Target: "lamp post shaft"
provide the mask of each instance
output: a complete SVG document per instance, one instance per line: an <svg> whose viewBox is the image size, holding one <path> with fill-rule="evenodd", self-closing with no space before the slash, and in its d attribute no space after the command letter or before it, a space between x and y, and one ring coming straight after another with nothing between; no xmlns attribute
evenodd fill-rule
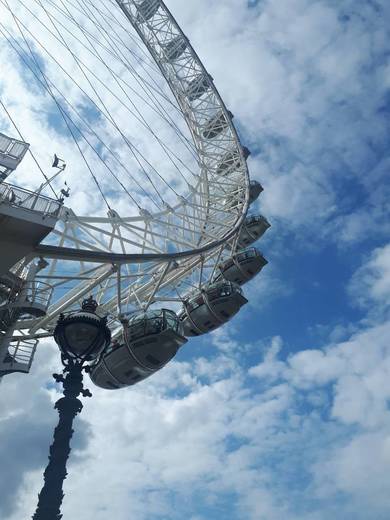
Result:
<svg viewBox="0 0 390 520"><path fill-rule="evenodd" d="M63 489L63 483L67 475L66 463L71 450L70 443L73 433L73 422L77 414L81 412L83 406L78 397L80 393L84 393L82 378L82 364L71 362L66 369L66 377L54 375L55 379L62 382L64 387L64 396L56 402L55 407L58 411L59 415L59 422L55 429L53 442L50 448L49 462L44 473L44 485L39 495L38 505L32 520L59 520L63 517L60 511L62 502L64 496Z"/></svg>
<svg viewBox="0 0 390 520"><path fill-rule="evenodd" d="M67 476L67 470L66 466L71 450L70 444L73 433L73 421L83 407L81 402L78 398L80 394L86 397L92 397L91 392L83 387L83 370L88 371L89 367L84 367L84 363L96 360L110 343L111 333L107 325L107 317L101 317L95 313L98 305L92 296L83 301L81 310L60 316L54 331L54 338L60 348L64 375L53 374L54 379L63 384L63 397L56 402L55 406L59 414L59 422L55 429L53 442L50 448L49 461L44 473L44 485L38 497L38 505L32 520L58 520L62 519L61 507L64 496L63 489L63 483Z"/></svg>

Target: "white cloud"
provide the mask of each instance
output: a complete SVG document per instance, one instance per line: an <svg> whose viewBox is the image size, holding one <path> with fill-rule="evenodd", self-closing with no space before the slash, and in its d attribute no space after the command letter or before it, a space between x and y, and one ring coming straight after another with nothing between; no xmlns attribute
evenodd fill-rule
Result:
<svg viewBox="0 0 390 520"><path fill-rule="evenodd" d="M345 341L291 355L284 361L282 339L273 339L261 363L249 369L250 379L246 377L239 357L221 353L189 363L175 362L146 382L128 390L109 393L93 388L94 398L85 402L81 418L90 425L87 445L83 442L72 454L65 488L64 517L83 511L83 520L104 519L108 511L120 520L135 514L140 518L179 518L196 512L200 506L212 512L228 506L232 518L265 519L323 519L334 513L334 518L368 518L369 511L374 511L377 518L384 518L389 506L387 485L382 485L388 463L390 430L390 416L388 411L390 364L389 325L385 324L362 329ZM30 467L20 467L21 486L19 507L6 520L29 516L42 482L40 472ZM24 408L16 391L17 381L9 377L4 382L13 393L13 408ZM34 385L47 378L49 366L43 364L34 378ZM47 400L40 405L51 423L56 415ZM28 428L36 418L28 414L23 420ZM78 419L75 425L76 431L86 429ZM42 425L47 437L50 426L46 420ZM337 503L338 514L332 510Z"/></svg>
<svg viewBox="0 0 390 520"><path fill-rule="evenodd" d="M387 518L390 507L389 492L389 485L387 477L390 455L389 446L390 440L389 429L375 433L367 433L356 435L352 441L328 453L327 460L323 460L316 466L317 494L323 498L328 498L342 494L346 497L355 496L355 501L352 508L350 503L346 508L345 518L359 518L363 519L370 518L383 519Z"/></svg>
<svg viewBox="0 0 390 520"><path fill-rule="evenodd" d="M373 251L364 264L355 274L350 285L350 294L361 304L367 306L373 303L388 306L390 301L390 243Z"/></svg>

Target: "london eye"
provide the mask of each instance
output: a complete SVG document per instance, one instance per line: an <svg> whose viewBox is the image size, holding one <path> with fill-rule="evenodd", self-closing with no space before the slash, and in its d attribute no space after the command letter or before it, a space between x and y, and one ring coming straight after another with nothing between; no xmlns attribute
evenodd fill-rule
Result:
<svg viewBox="0 0 390 520"><path fill-rule="evenodd" d="M78 395L91 396L82 386L82 371L86 371L95 385L111 391L135 385L164 367L192 337L207 334L231 320L247 302L243 286L261 272L267 261L254 244L271 227L266 218L250 209L264 188L250 178L247 162L251 152L241 141L232 115L218 91L214 81L166 5L160 0L102 0L94 3L87 0L0 0L0 36L6 58L14 63L18 76L3 74L0 96L0 376L30 372L39 340L53 336L60 349L65 374L53 376L64 385L64 397L55 403L60 415L35 519L58 517L74 416L82 410ZM30 100L17 107L14 96L19 87Z"/></svg>
<svg viewBox="0 0 390 520"><path fill-rule="evenodd" d="M2 134L0 159L4 176L0 185L3 219L2 234L1 287L1 316L4 359L1 374L29 371L38 339L53 334L59 315L78 309L85 298L93 294L101 316L105 315L114 340L130 352L119 379L111 372L107 379L113 389L139 380L164 364L154 351L154 364L136 361L137 373L128 368L133 365L131 340L124 342L123 324L144 320L144 334L172 326L155 315L175 315L178 324L171 324L184 343L185 337L206 333L227 322L246 302L240 286L258 273L267 261L257 249L249 249L270 226L264 216L249 214L250 206L263 190L259 183L250 180L247 163L250 152L240 141L232 116L193 47L164 3L158 0L85 2L42 1L9 3L3 0L0 34L36 92L44 94L48 120L70 141L66 152L57 149L51 173L36 158L37 151L27 144L29 137L2 95L2 115L9 131ZM29 181L44 173L42 184L33 190L8 182L18 178L16 168L29 151L36 162L30 160ZM72 145L77 161L68 155ZM87 194L74 193L87 186ZM75 175L83 181L79 189Z"/></svg>

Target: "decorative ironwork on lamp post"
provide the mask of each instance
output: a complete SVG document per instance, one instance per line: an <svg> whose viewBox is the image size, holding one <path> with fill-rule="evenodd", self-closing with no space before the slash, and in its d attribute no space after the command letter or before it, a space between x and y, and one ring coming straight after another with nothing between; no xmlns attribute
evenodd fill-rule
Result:
<svg viewBox="0 0 390 520"><path fill-rule="evenodd" d="M83 371L88 369L84 364L97 358L109 344L111 339L111 334L105 319L100 317L96 314L97 304L91 297L83 302L81 310L60 316L54 332L54 338L61 351L61 359L64 366L63 374L52 374L55 380L62 383L64 396L54 404L59 414L59 422L55 429L53 442L50 448L49 461L44 473L44 485L39 495L38 505L32 520L60 520L62 516L60 509L64 495L63 490L63 483L67 475L66 464L71 450L70 443L73 433L73 422L77 414L81 412L83 405L78 398L80 394L87 398L92 396L89 390L83 387Z"/></svg>

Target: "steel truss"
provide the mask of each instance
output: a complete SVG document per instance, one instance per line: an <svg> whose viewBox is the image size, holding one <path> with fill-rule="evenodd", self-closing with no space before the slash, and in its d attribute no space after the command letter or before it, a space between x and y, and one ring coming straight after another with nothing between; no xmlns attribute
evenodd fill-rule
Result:
<svg viewBox="0 0 390 520"><path fill-rule="evenodd" d="M117 5L143 42L169 85L191 134L198 159L199 172L193 184L188 184L188 194L178 199L176 204L157 212L141 210L139 216L125 217L112 210L104 217L80 217L69 208L63 207L58 214L57 226L46 241L25 261L26 265L35 257L44 257L49 265L37 274L37 279L53 286L53 295L45 315L24 320L18 324L18 334L25 338L31 338L53 329L60 313L79 306L84 297L93 292L100 306L100 312L109 313L111 329L119 328L122 315L135 309L146 309L155 302L178 306L191 288L198 287L212 279L218 261L234 249L240 229L247 213L249 196L249 176L244 153L230 114L196 53L174 18L162 1L150 1L115 0ZM229 157L234 159L221 171L221 166Z"/></svg>

